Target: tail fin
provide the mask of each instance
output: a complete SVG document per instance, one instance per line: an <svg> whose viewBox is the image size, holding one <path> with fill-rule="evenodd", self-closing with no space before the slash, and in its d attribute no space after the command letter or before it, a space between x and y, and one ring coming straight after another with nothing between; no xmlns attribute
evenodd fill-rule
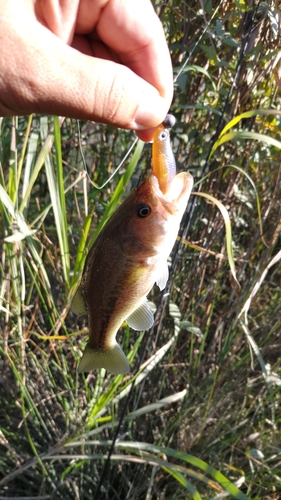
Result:
<svg viewBox="0 0 281 500"><path fill-rule="evenodd" d="M83 353L83 355L80 361L78 369L79 372L88 372L92 370L100 368L104 368L111 372L115 374L125 374L130 370L129 366L128 361L124 353L119 344L116 343L114 346L103 350L94 349L87 345Z"/></svg>

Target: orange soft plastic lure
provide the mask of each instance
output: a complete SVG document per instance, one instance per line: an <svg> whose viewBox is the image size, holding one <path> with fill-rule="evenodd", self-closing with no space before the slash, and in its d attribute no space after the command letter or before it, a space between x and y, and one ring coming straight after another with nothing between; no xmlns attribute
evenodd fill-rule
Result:
<svg viewBox="0 0 281 500"><path fill-rule="evenodd" d="M164 195L166 193L172 181L176 174L176 164L170 141L170 135L169 131L166 127L170 127L174 125L175 121L173 115L167 115L165 121L157 129L154 135L153 141L152 152L152 161L153 173L157 178L159 183L159 187Z"/></svg>

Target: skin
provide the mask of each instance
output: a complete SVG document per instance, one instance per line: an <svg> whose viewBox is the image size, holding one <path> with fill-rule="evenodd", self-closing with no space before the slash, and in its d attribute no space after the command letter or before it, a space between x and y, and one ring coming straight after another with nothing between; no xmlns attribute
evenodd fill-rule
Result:
<svg viewBox="0 0 281 500"><path fill-rule="evenodd" d="M52 114L101 122L127 129L134 129L142 140L148 141L152 140L155 127L164 120L171 103L173 92L172 67L169 53L162 26L149 0L0 0L0 45L1 49L0 68L0 116L23 115L33 113Z"/></svg>

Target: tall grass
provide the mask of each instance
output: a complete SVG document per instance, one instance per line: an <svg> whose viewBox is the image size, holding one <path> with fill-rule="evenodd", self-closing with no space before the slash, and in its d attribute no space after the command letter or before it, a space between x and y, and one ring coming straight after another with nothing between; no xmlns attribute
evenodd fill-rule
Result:
<svg viewBox="0 0 281 500"><path fill-rule="evenodd" d="M156 287L149 296L156 309L155 327L149 332L133 333L125 324L118 335L132 367L130 375L114 376L102 370L78 376L76 367L87 340L88 324L86 317L77 318L70 310L71 299L80 279L87 252L101 228L121 200L137 183L142 171L150 169L151 146L138 143L123 166L103 189L96 189L92 183L101 186L120 163L134 141L134 134L97 124L80 122L81 134L75 121L42 116L1 119L0 127L0 222L1 226L0 305L1 351L0 366L0 498L141 499L278 499L281 491L280 328L280 145L281 141L280 104L277 51L278 35L273 19L280 15L274 5L257 4L252 10L243 2L180 2L155 5L165 27L175 70L175 99L171 110L178 119L171 134L179 169L189 169L195 177L195 190L182 227L183 239L177 243L171 256L169 294L160 295ZM85 171L79 141L83 151L89 177Z"/></svg>

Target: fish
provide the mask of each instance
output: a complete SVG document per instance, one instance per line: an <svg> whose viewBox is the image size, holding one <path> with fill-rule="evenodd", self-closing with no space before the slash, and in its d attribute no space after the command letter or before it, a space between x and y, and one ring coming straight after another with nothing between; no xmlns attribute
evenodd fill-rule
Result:
<svg viewBox="0 0 281 500"><path fill-rule="evenodd" d="M139 331L150 329L155 320L146 298L156 282L160 290L164 289L169 278L168 259L178 234L180 224L190 196L193 184L193 176L187 172L176 173L176 163L171 147L169 130L162 124L155 130L152 147L152 170L147 178L138 186L131 193L116 210L102 229L88 253L80 283L72 302L72 311L78 315L87 314L89 318L89 338L78 367L78 372L88 372L94 369L104 368L114 374L127 374L130 369L127 357L116 340L116 334L125 320L131 329Z"/></svg>

